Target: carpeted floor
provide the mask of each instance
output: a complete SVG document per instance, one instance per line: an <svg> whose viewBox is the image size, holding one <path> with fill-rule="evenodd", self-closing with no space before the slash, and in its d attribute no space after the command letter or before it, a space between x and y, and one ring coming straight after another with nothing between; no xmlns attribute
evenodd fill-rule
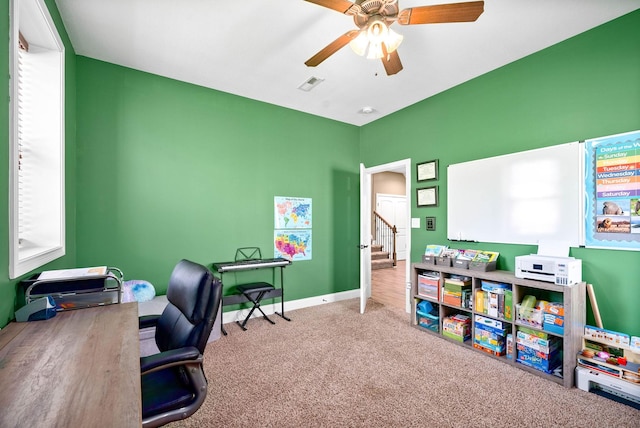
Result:
<svg viewBox="0 0 640 428"><path fill-rule="evenodd" d="M288 312L291 323L275 316L276 326L261 319L252 319L248 324L248 331L244 332L235 324L226 325L229 335L208 345L205 355L205 369L210 383L206 401L199 411L189 419L170 425L174 427L408 427L640 427L640 411L633 408L575 388L568 389L469 349L464 348L410 326L407 313L369 301L365 315L359 315L359 300L349 300Z"/></svg>

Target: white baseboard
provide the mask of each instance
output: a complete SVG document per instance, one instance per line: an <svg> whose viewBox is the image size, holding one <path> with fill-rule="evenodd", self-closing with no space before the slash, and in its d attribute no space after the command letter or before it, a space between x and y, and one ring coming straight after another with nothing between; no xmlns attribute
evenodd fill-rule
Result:
<svg viewBox="0 0 640 428"><path fill-rule="evenodd" d="M291 301L285 301L284 306L285 316L288 311L330 303L348 299L359 298L360 294L360 289L355 289L342 292L307 298ZM224 312L223 317L223 324L226 324L244 320L251 308L246 309ZM277 311L280 312L281 306L280 302L262 305L260 307L267 316L273 314ZM252 318L262 316L257 310L252 314Z"/></svg>

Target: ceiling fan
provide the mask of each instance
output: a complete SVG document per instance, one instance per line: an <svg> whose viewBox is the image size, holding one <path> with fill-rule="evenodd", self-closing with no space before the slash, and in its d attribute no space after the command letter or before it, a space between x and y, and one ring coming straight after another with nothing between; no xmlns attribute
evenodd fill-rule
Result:
<svg viewBox="0 0 640 428"><path fill-rule="evenodd" d="M315 67L347 44L359 55L365 55L371 59L381 59L387 74L392 75L401 71L403 67L396 49L404 38L391 29L390 25L396 22L401 25L408 25L475 21L484 12L484 1L478 1L415 7L399 10L398 0L357 0L353 2L346 0L304 0L312 3L352 16L358 29L350 30L336 39L305 62L308 67Z"/></svg>

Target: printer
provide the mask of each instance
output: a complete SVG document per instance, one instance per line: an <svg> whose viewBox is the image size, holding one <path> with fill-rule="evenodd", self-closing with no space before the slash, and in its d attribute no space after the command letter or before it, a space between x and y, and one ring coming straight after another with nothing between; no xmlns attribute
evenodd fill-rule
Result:
<svg viewBox="0 0 640 428"><path fill-rule="evenodd" d="M578 283L582 281L582 265L581 260L571 257L553 256L537 254L516 256L515 261L516 269L515 276L519 278L531 279L552 282L556 284L566 286Z"/></svg>

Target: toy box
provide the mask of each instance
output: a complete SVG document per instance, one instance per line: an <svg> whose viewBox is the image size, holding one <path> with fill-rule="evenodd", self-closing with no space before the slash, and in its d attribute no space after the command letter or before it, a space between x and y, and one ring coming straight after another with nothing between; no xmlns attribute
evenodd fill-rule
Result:
<svg viewBox="0 0 640 428"><path fill-rule="evenodd" d="M545 305L543 309L544 313L547 313L562 317L564 317L564 307L562 303L552 302L550 302Z"/></svg>
<svg viewBox="0 0 640 428"><path fill-rule="evenodd" d="M560 350L555 350L548 354L533 350L532 349L521 344L517 344L517 362L522 364L547 373L552 373L562 362L562 354Z"/></svg>
<svg viewBox="0 0 640 428"><path fill-rule="evenodd" d="M470 333L471 327L471 320L468 316L461 314L457 314L453 316L443 318L442 333L445 336L461 342L469 339L471 335Z"/></svg>
<svg viewBox="0 0 640 428"><path fill-rule="evenodd" d="M497 351L474 342L473 345L474 348L481 350L489 354L496 356L504 356L505 354L505 349L500 349L502 350Z"/></svg>
<svg viewBox="0 0 640 428"><path fill-rule="evenodd" d="M542 331L527 327L522 326L518 326L518 330L524 332L525 334L532 335L536 336L542 339L549 339L551 336L547 333Z"/></svg>
<svg viewBox="0 0 640 428"><path fill-rule="evenodd" d="M564 332L564 318L565 317L545 312L543 315L543 329L553 333L562 335Z"/></svg>
<svg viewBox="0 0 640 428"><path fill-rule="evenodd" d="M510 332L506 337L506 355L508 359L512 359L513 357L514 350L513 341L513 336Z"/></svg>
<svg viewBox="0 0 640 428"><path fill-rule="evenodd" d="M559 347L561 342L560 338L554 337L549 338L551 339L542 338L536 335L529 334L521 330L518 330L516 336L516 343L532 350L533 351L541 352L547 354L555 350Z"/></svg>
<svg viewBox="0 0 640 428"><path fill-rule="evenodd" d="M504 329L497 328L476 322L474 329L474 346L477 345L495 352L495 355L504 355L506 351L506 335L510 333L510 325L506 325Z"/></svg>
<svg viewBox="0 0 640 428"><path fill-rule="evenodd" d="M510 324L508 324L501 321L479 315L475 315L475 316L474 320L476 325L483 325L491 327L497 329L503 329Z"/></svg>

